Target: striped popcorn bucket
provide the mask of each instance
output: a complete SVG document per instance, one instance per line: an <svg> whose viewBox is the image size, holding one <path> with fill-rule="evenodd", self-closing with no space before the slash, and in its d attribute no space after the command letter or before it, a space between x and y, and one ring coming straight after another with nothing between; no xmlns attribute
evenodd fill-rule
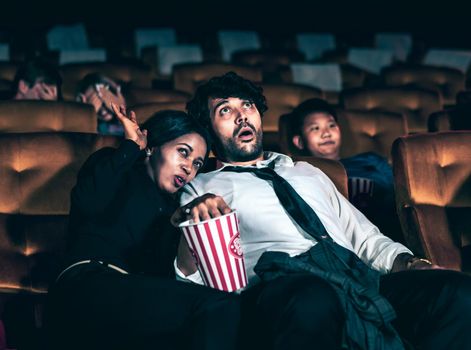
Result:
<svg viewBox="0 0 471 350"><path fill-rule="evenodd" d="M240 243L240 237L236 212L234 211L230 213L220 217L208 220L195 224L190 221L180 224L180 227L196 260L196 263L204 281L205 285L224 291L231 292L241 289L247 285L247 278L246 274L243 254Z"/></svg>
<svg viewBox="0 0 471 350"><path fill-rule="evenodd" d="M371 180L366 178L358 177L349 177L348 180L348 187L350 200L354 202L358 195L366 195L370 197L373 195L374 186L374 182Z"/></svg>

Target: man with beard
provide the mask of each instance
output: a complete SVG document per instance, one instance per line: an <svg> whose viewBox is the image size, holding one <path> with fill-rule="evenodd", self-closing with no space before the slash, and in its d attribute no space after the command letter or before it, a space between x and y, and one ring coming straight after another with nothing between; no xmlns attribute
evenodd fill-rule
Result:
<svg viewBox="0 0 471 350"><path fill-rule="evenodd" d="M214 152L222 162L222 168L199 176L185 188L181 200L182 207L174 214L174 223L189 219L196 221L207 220L237 210L241 240L249 283L242 293L245 333L242 338L243 348L298 349L339 349L343 344L350 349L403 349L405 342L424 349L456 349L471 348L469 321L471 314L471 279L462 273L444 270L426 260L415 257L409 249L385 236L338 192L327 176L318 169L304 162L294 162L287 156L262 150L262 116L267 107L261 88L233 73L227 73L200 86L187 106L188 112L208 127L215 140ZM179 278L198 283L203 283L186 243L182 239L175 268Z"/></svg>

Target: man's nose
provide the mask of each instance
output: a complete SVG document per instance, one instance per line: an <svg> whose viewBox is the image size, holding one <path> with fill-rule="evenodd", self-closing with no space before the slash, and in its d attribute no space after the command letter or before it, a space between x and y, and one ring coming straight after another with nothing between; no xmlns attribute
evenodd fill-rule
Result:
<svg viewBox="0 0 471 350"><path fill-rule="evenodd" d="M247 121L247 117L243 111L240 110L239 109L238 114L236 118L236 124L240 124Z"/></svg>

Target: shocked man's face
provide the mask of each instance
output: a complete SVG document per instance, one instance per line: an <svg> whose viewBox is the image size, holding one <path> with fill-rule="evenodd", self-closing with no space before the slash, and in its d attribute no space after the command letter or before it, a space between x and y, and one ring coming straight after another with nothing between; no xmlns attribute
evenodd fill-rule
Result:
<svg viewBox="0 0 471 350"><path fill-rule="evenodd" d="M216 144L218 155L228 162L245 162L257 159L263 153L262 142L262 133L261 116L255 104L251 101L234 97L226 98L210 98L208 102L212 127L216 137Z"/></svg>

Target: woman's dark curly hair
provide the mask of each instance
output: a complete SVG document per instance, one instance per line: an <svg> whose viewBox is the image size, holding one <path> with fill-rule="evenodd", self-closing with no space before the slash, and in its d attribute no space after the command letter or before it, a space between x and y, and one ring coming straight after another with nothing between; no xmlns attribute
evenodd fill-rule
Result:
<svg viewBox="0 0 471 350"><path fill-rule="evenodd" d="M251 101L256 107L261 116L268 108L266 104L266 100L261 87L257 86L249 80L245 79L233 72L229 72L221 76L212 78L207 82L198 87L192 100L187 103L186 107L189 115L197 119L203 125L207 127L210 126L210 112L208 106L208 100L211 98L223 98L234 97Z"/></svg>

